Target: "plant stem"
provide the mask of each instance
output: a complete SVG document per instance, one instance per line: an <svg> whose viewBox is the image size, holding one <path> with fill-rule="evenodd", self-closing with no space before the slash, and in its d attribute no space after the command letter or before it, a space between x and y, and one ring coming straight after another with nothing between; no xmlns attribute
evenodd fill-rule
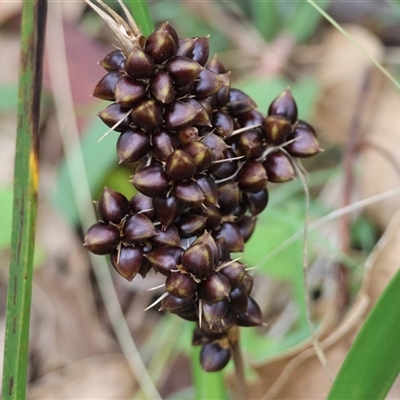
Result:
<svg viewBox="0 0 400 400"><path fill-rule="evenodd" d="M235 326L230 329L229 334L229 340L232 347L234 364L235 364L236 377L237 381L236 390L236 396L238 400L243 399L248 399L247 387L244 372L244 366L242 354L240 346L240 332L238 326Z"/></svg>
<svg viewBox="0 0 400 400"><path fill-rule="evenodd" d="M24 399L26 395L26 388L29 342L29 331L32 287L32 271L35 239L37 207L39 172L38 163L38 134L40 107L40 102L45 26L47 11L47 0L37 0L23 3L21 27L21 54L19 84L18 119L16 146L14 181L14 198L11 245L11 255L7 301L3 380L3 399Z"/></svg>

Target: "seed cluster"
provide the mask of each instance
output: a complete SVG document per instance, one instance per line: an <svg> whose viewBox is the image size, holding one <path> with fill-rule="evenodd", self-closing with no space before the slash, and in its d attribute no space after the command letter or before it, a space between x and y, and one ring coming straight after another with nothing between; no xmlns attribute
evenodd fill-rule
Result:
<svg viewBox="0 0 400 400"><path fill-rule="evenodd" d="M107 73L96 86L93 96L113 102L98 114L102 121L120 134L116 146L119 163L140 163L130 180L138 193L129 200L122 194L106 188L96 205L100 220L86 231L84 244L91 252L102 255L110 254L112 264L118 273L130 281L139 273L144 277L151 269L165 276L165 293L160 297L161 309L198 323L193 338L193 345L202 345L201 364L205 371L218 371L226 365L232 355L227 332L234 326L255 326L263 324L261 309L251 295L253 279L242 262L231 254L244 251L244 243L252 236L257 217L268 204L267 182L287 182L297 176L292 157L309 157L321 151L313 127L297 118L297 106L288 88L272 102L266 116L257 110L255 102L243 91L230 87L230 74L215 56L209 60L208 37L180 38L170 23L164 23L146 38L142 36L132 44L130 51L116 50L107 55L100 63Z"/></svg>

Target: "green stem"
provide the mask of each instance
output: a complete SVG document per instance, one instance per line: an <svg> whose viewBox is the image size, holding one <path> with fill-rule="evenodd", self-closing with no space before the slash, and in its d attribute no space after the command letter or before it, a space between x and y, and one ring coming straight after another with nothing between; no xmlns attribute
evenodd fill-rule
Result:
<svg viewBox="0 0 400 400"><path fill-rule="evenodd" d="M38 134L44 39L47 4L46 0L23 2L21 29L21 53L19 87L18 118L14 180L14 198L10 263L6 317L6 325L3 378L3 399L24 399L26 395L27 367L28 361L29 335L32 283L32 270L34 251L37 209L38 185L39 176L38 169Z"/></svg>

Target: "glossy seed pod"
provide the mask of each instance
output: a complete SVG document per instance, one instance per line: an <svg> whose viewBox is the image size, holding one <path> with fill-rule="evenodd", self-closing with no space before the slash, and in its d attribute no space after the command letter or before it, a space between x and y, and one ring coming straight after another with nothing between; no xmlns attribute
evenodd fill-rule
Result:
<svg viewBox="0 0 400 400"><path fill-rule="evenodd" d="M233 181L226 181L218 186L218 203L222 214L227 215L231 213L235 210L239 203L240 199L240 192L238 183Z"/></svg>
<svg viewBox="0 0 400 400"><path fill-rule="evenodd" d="M224 334L216 333L211 332L209 329L205 329L195 328L193 332L192 339L192 345L195 346L204 344L216 340L221 339L226 337ZM202 326L203 328L203 323Z"/></svg>
<svg viewBox="0 0 400 400"><path fill-rule="evenodd" d="M168 294L168 296L167 296L162 300L160 310L164 310L170 312L175 313L190 309L196 301L196 297L188 298L181 298Z"/></svg>
<svg viewBox="0 0 400 400"><path fill-rule="evenodd" d="M227 243L228 247L231 252L240 252L244 251L244 242L239 229L234 223L228 222L224 222L221 226L221 228L213 233L213 237L216 239L220 237L224 237Z"/></svg>
<svg viewBox="0 0 400 400"><path fill-rule="evenodd" d="M229 260L230 260L230 251L227 243L225 238L221 236L215 238L215 242L218 248L219 254L219 258L221 262L223 262Z"/></svg>
<svg viewBox="0 0 400 400"><path fill-rule="evenodd" d="M182 212L184 208L183 204L178 201L173 195L169 195L169 196L165 198L161 197L156 197L153 202L155 214L160 222L163 228L166 228L175 221L175 220Z"/></svg>
<svg viewBox="0 0 400 400"><path fill-rule="evenodd" d="M241 114L237 116L237 122L239 123L240 127L248 127L256 125L261 125L264 120L265 116L259 111L257 109L253 109L249 111Z"/></svg>
<svg viewBox="0 0 400 400"><path fill-rule="evenodd" d="M115 87L118 80L122 74L120 71L112 71L105 75L97 84L93 92L93 96L100 99L111 101L115 101Z"/></svg>
<svg viewBox="0 0 400 400"><path fill-rule="evenodd" d="M153 220L155 215L153 207L153 198L150 197L138 192L130 199L129 203L131 211L135 214L136 213L142 213L148 217L149 219Z"/></svg>
<svg viewBox="0 0 400 400"><path fill-rule="evenodd" d="M184 181L180 182L176 182L173 187L173 194L176 198L176 199L182 203L186 206L192 208L196 208L201 206L205 199L203 192L200 187L196 182L192 181Z"/></svg>
<svg viewBox="0 0 400 400"><path fill-rule="evenodd" d="M232 149L228 149L223 152L222 157L215 160L213 164L209 169L213 176L219 179L222 179L230 177L237 172L238 166L238 160L236 159L236 155Z"/></svg>
<svg viewBox="0 0 400 400"><path fill-rule="evenodd" d="M224 83L220 77L216 74L209 70L203 69L199 74L197 79L196 79L193 92L198 99L205 98L213 94L218 92L224 85Z"/></svg>
<svg viewBox="0 0 400 400"><path fill-rule="evenodd" d="M153 99L147 99L149 100L144 100L135 106L131 114L131 118L133 123L138 126L141 127L150 132L160 129L163 123L163 109L161 105L157 100Z"/></svg>
<svg viewBox="0 0 400 400"><path fill-rule="evenodd" d="M198 287L199 297L207 303L213 303L218 302L228 297L231 290L231 287L228 278L219 272L214 271L205 279L200 283Z"/></svg>
<svg viewBox="0 0 400 400"><path fill-rule="evenodd" d="M224 153L229 147L223 139L213 133L208 132L204 132L204 139L202 139L202 143L209 147L212 151L214 155L214 159L217 160L222 159L220 158L225 158Z"/></svg>
<svg viewBox="0 0 400 400"><path fill-rule="evenodd" d="M185 271L191 274L200 279L204 279L208 277L212 272L214 267L212 251L208 245L204 243L199 243L192 245L186 249L182 256L182 266Z"/></svg>
<svg viewBox="0 0 400 400"><path fill-rule="evenodd" d="M253 216L245 215L243 218L236 222L236 224L238 227L245 243L249 240L253 233L256 225L257 220L258 219Z"/></svg>
<svg viewBox="0 0 400 400"><path fill-rule="evenodd" d="M238 139L238 144L240 151L245 157L247 159L254 159L258 158L262 156L266 148L266 146L263 140L262 135L260 131L256 129L251 129L240 134L239 141Z"/></svg>
<svg viewBox="0 0 400 400"><path fill-rule="evenodd" d="M129 203L126 197L122 194L105 187L101 196L97 204L97 208L102 220L105 222L111 222L115 224L120 224L122 220L129 212Z"/></svg>
<svg viewBox="0 0 400 400"><path fill-rule="evenodd" d="M84 238L84 246L90 251L95 254L100 255L110 254L112 250L117 247L120 241L120 232L115 226L107 224L101 221L92 225L87 231Z"/></svg>
<svg viewBox="0 0 400 400"><path fill-rule="evenodd" d="M125 69L128 75L134 78L139 79L143 79L151 77L156 71L156 66L154 62L148 54L147 54L141 49L137 45L133 45L133 49L128 55L125 64Z"/></svg>
<svg viewBox="0 0 400 400"><path fill-rule="evenodd" d="M198 321L197 310L196 305L194 304L188 308L184 310L180 310L170 311L171 312L183 319L190 321L196 322Z"/></svg>
<svg viewBox="0 0 400 400"><path fill-rule="evenodd" d="M119 274L130 282L131 282L136 275L139 271L142 263L143 257L143 252L140 246L136 247L132 246L126 246L122 245L118 250L118 248L113 250L110 256L111 263L114 268Z"/></svg>
<svg viewBox="0 0 400 400"><path fill-rule="evenodd" d="M228 261L223 263L219 268L219 272L225 276L229 281L231 286L231 290L236 289L241 283L246 272L245 269L245 265L239 261Z"/></svg>
<svg viewBox="0 0 400 400"><path fill-rule="evenodd" d="M288 141L293 140L292 142L288 144L285 148L289 154L295 157L310 157L323 151L318 142L315 131L313 127L304 121L300 121L295 127L293 134L288 137Z"/></svg>
<svg viewBox="0 0 400 400"><path fill-rule="evenodd" d="M177 48L177 44L174 37L166 30L158 28L154 31L147 37L145 47L145 51L151 58L156 64L161 64L165 61L174 56Z"/></svg>
<svg viewBox="0 0 400 400"><path fill-rule="evenodd" d="M266 207L268 203L269 197L267 188L257 193L244 193L243 195L243 199L244 201L247 205L252 215L255 216L261 213Z"/></svg>
<svg viewBox="0 0 400 400"><path fill-rule="evenodd" d="M237 208L234 209L231 214L235 219L236 222L240 221L246 214L247 210L247 206L243 200L243 198L242 201L240 201L237 207ZM242 193L242 197L243 197L244 193Z"/></svg>
<svg viewBox="0 0 400 400"><path fill-rule="evenodd" d="M166 228L167 229L162 229L160 226L156 226L155 228L157 235L151 238L151 244L154 246L160 246L158 247L167 246L180 246L181 240L177 227L173 223Z"/></svg>
<svg viewBox="0 0 400 400"><path fill-rule="evenodd" d="M228 297L227 297L222 300L214 303L210 303L202 302L202 318L211 328L217 323L225 316L229 308L229 304ZM247 306L247 301L246 304Z"/></svg>
<svg viewBox="0 0 400 400"><path fill-rule="evenodd" d="M280 94L277 98L275 98L269 107L268 111L268 115L280 115L286 117L293 125L297 120L297 116L298 112L296 103L289 88L288 88Z"/></svg>
<svg viewBox="0 0 400 400"><path fill-rule="evenodd" d="M204 144L198 141L193 141L186 144L183 148L184 152L186 152L193 160L196 166L197 173L209 168L212 163L213 159L213 154L210 148Z"/></svg>
<svg viewBox="0 0 400 400"><path fill-rule="evenodd" d="M157 232L154 227L152 221L148 217L143 214L133 214L127 218L123 227L123 240L128 243L135 243L142 242L157 235Z"/></svg>
<svg viewBox="0 0 400 400"><path fill-rule="evenodd" d="M223 85L219 91L213 95L213 99L215 107L219 109L225 106L228 101L229 97L231 81L231 72L225 72L227 73L222 73L218 74L219 78L223 81Z"/></svg>
<svg viewBox="0 0 400 400"><path fill-rule="evenodd" d="M201 215L206 218L206 224L204 228L211 231L219 228L222 221L222 214L219 207L218 207L214 205L209 205L205 207L207 208L201 208Z"/></svg>
<svg viewBox="0 0 400 400"><path fill-rule="evenodd" d="M224 138L228 138L232 133L234 128L234 123L232 117L231 117L226 113L222 111L218 111L213 114L213 116L212 123L215 128L215 132L220 136Z"/></svg>
<svg viewBox="0 0 400 400"><path fill-rule="evenodd" d="M199 39L195 38L180 38L178 44L177 53L176 51L176 56L180 56L192 58L195 42Z"/></svg>
<svg viewBox="0 0 400 400"><path fill-rule="evenodd" d="M117 49L108 54L101 60L99 64L107 71L111 72L112 71L119 71L124 69L125 65L125 57L121 50Z"/></svg>
<svg viewBox="0 0 400 400"><path fill-rule="evenodd" d="M239 184L240 189L247 192L253 193L257 193L265 189L268 181L267 175L265 169L261 163L256 161L251 160L244 163L241 168L236 178Z"/></svg>
<svg viewBox="0 0 400 400"><path fill-rule="evenodd" d="M117 141L116 147L117 151L117 155L119 160L119 164L125 163L132 163L138 161L148 153L151 147L149 135L139 128L128 128L121 133Z"/></svg>
<svg viewBox="0 0 400 400"><path fill-rule="evenodd" d="M165 69L171 77L174 82L175 86L178 88L184 87L193 83L203 69L204 69L199 63L188 57L182 56L176 56L168 61L165 66Z"/></svg>
<svg viewBox="0 0 400 400"><path fill-rule="evenodd" d="M219 262L219 253L217 245L214 239L209 232L205 231L202 235L197 238L193 243L193 245L195 244L202 243L207 244L210 248L212 252L213 256L213 262L216 266Z"/></svg>
<svg viewBox="0 0 400 400"><path fill-rule="evenodd" d="M230 292L229 297L230 302L229 303L229 307L233 309L236 312L246 313L248 306L248 299L249 297L244 289L240 287L236 288Z"/></svg>
<svg viewBox="0 0 400 400"><path fill-rule="evenodd" d="M172 102L175 98L175 90L174 86L173 81L169 74L163 70L159 70L150 80L150 90L153 96L160 102L164 104L168 104Z"/></svg>
<svg viewBox="0 0 400 400"><path fill-rule="evenodd" d="M194 42L194 47L193 49L191 58L196 61L200 64L204 66L207 62L210 48L209 47L209 38L208 36L206 37L198 37Z"/></svg>
<svg viewBox="0 0 400 400"><path fill-rule="evenodd" d="M117 103L124 107L130 108L136 104L140 101L145 98L147 91L147 86L144 82L137 80L133 79L127 75L122 75L116 83L115 88L115 99Z"/></svg>
<svg viewBox="0 0 400 400"><path fill-rule="evenodd" d="M247 273L246 272L239 286L248 294L246 295L250 295L251 292L253 287L254 280L253 276L252 276Z"/></svg>
<svg viewBox="0 0 400 400"><path fill-rule="evenodd" d="M190 298L196 295L197 288L197 284L190 274L185 273L181 272L172 272L167 278L165 282L165 288L168 293L176 297L185 299L186 298Z"/></svg>
<svg viewBox="0 0 400 400"><path fill-rule="evenodd" d="M296 178L296 173L292 161L288 155L279 150L277 150L268 154L263 164L266 170L269 181L279 183L286 182L292 180Z"/></svg>
<svg viewBox="0 0 400 400"><path fill-rule="evenodd" d="M187 126L187 127L180 129L178 133L179 142L183 145L193 142L197 142L199 136L199 132L197 127L193 126Z"/></svg>
<svg viewBox="0 0 400 400"><path fill-rule="evenodd" d="M189 238L199 234L205 230L207 220L206 217L189 212L185 212L180 216L176 222L176 226L177 226L179 233L182 238Z"/></svg>
<svg viewBox="0 0 400 400"><path fill-rule="evenodd" d="M147 259L148 258L143 257L142 260L140 267L138 271L138 273L143 277L141 278L145 278L148 272L152 269L152 265L150 263Z"/></svg>
<svg viewBox="0 0 400 400"><path fill-rule="evenodd" d="M202 102L198 99L192 98L194 97L190 97L185 99L185 103L190 104L197 112L195 119L193 120L193 124L200 127L202 126L205 127L211 127L210 113L208 111L204 106L205 102Z"/></svg>
<svg viewBox="0 0 400 400"><path fill-rule="evenodd" d="M190 104L180 101L175 101L167 106L164 115L165 125L169 130L177 131L191 124L195 120L198 111L192 106Z"/></svg>
<svg viewBox="0 0 400 400"><path fill-rule="evenodd" d="M170 189L169 181L168 177L161 165L150 165L146 167L135 173L131 181L135 188L142 193L147 196L152 197L157 197L162 196Z"/></svg>
<svg viewBox="0 0 400 400"><path fill-rule="evenodd" d="M166 246L162 247L156 248L149 252L145 256L151 264L155 270L163 275L167 276L173 271L177 270L177 265L181 264L181 256L183 252L183 248L176 246Z"/></svg>
<svg viewBox="0 0 400 400"><path fill-rule="evenodd" d="M261 309L257 303L253 298L249 296L248 298L246 312L237 312L237 319L236 323L240 326L258 326L264 323Z"/></svg>
<svg viewBox="0 0 400 400"><path fill-rule="evenodd" d="M239 89L231 88L228 100L225 106L227 108L228 112L231 116L235 117L248 112L252 110L257 107L257 104L245 93Z"/></svg>
<svg viewBox="0 0 400 400"><path fill-rule="evenodd" d="M205 174L197 174L194 178L197 183L201 189L204 195L204 199L203 203L206 207L212 205L218 206L218 187L213 178Z"/></svg>
<svg viewBox="0 0 400 400"><path fill-rule="evenodd" d="M162 129L152 134L153 156L157 159L161 161L166 161L168 157L175 149L179 148L179 142L176 135L166 130Z"/></svg>
<svg viewBox="0 0 400 400"><path fill-rule="evenodd" d="M211 327L207 327L207 325L202 326L202 330L207 330L212 333L225 333L234 326L236 325L236 315L234 311L230 309L228 311L222 319L216 323Z"/></svg>
<svg viewBox="0 0 400 400"><path fill-rule="evenodd" d="M206 65L206 68L217 74L222 74L227 72L224 66L218 58L217 55L214 55L208 62Z"/></svg>
<svg viewBox="0 0 400 400"><path fill-rule="evenodd" d="M285 117L281 116L270 115L266 117L262 124L263 131L266 139L269 143L276 144L281 144L286 141L290 134L292 130L292 126L290 120Z"/></svg>
<svg viewBox="0 0 400 400"><path fill-rule="evenodd" d="M123 107L116 103L112 103L104 109L98 112L97 114L104 123L111 128L118 124L114 129L114 130L119 132L123 131L128 128L131 121L130 113L130 109Z"/></svg>
<svg viewBox="0 0 400 400"><path fill-rule="evenodd" d="M193 177L197 170L197 166L194 159L184 150L179 149L171 153L167 159L164 168L169 177L173 180L180 180L187 179Z"/></svg>
<svg viewBox="0 0 400 400"><path fill-rule="evenodd" d="M221 369L225 368L229 361L231 357L231 353L229 348L221 347L216 341L211 343L206 343L202 348L200 354L200 364L204 371L208 372L212 372L221 371Z"/></svg>

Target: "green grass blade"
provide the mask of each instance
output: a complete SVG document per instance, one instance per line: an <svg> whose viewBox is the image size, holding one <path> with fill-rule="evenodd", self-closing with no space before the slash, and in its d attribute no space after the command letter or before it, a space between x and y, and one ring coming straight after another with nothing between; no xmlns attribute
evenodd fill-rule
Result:
<svg viewBox="0 0 400 400"><path fill-rule="evenodd" d="M371 311L350 350L329 393L328 400L351 399L384 399L400 372L400 342L399 337L400 313L400 269L393 278Z"/></svg>
<svg viewBox="0 0 400 400"><path fill-rule="evenodd" d="M199 360L200 356L201 346L197 346L192 348L192 368L193 378L195 389L195 400L228 400L228 395L224 380L223 373L221 372L206 372L202 370Z"/></svg>
<svg viewBox="0 0 400 400"><path fill-rule="evenodd" d="M154 23L151 17L148 5L146 0L138 0L134 1L128 1L127 4L136 23L139 27L145 36L149 35L154 29Z"/></svg>
<svg viewBox="0 0 400 400"><path fill-rule="evenodd" d="M44 35L47 10L47 2L43 0L23 3L21 30L21 56L18 107L18 119L15 162L14 185L14 199L11 244L12 246L7 301L3 380L3 399L24 399L26 394L26 386L28 355L30 313L31 303L32 279L37 208L38 182L38 133Z"/></svg>

